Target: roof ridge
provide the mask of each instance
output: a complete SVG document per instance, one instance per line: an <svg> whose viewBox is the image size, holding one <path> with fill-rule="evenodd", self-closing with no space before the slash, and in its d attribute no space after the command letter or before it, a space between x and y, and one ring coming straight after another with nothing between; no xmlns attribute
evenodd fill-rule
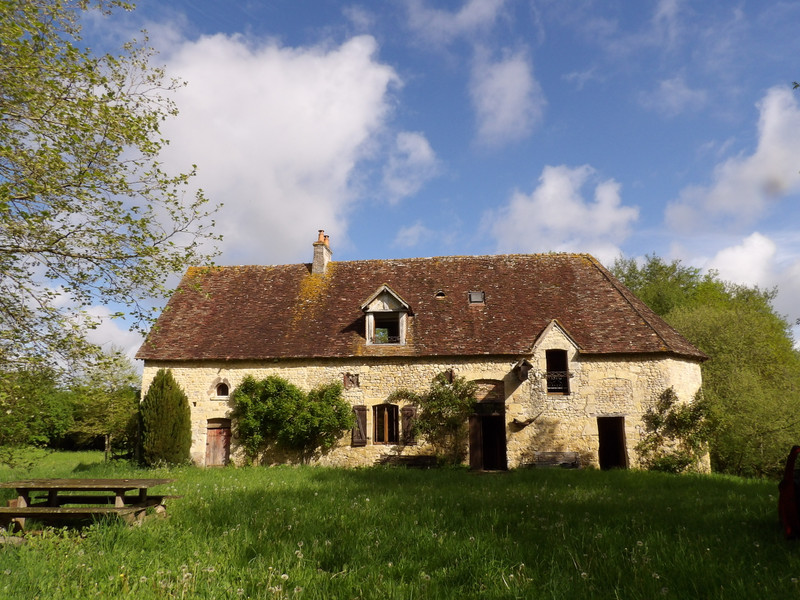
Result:
<svg viewBox="0 0 800 600"><path fill-rule="evenodd" d="M473 255L447 255L424 257L386 258L356 259L352 260L330 261L340 263L397 262L422 261L452 259L464 260L487 259L524 258L549 257L570 257L595 259L590 253L574 252L541 252L537 253L517 253L495 254ZM237 268L266 268L293 267L312 264L309 262L303 262L299 263L293 263L261 265L260 264L238 265L214 265L215 268L224 268L228 269ZM192 268L203 268L201 267L189 267Z"/></svg>

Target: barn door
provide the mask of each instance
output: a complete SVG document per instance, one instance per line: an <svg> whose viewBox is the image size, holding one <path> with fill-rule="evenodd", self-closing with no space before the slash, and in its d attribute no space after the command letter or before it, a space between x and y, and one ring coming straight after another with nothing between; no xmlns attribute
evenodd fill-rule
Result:
<svg viewBox="0 0 800 600"><path fill-rule="evenodd" d="M597 419L599 442L599 447L598 456L601 469L626 468L628 467L624 417L620 416L613 416L611 417L598 417Z"/></svg>
<svg viewBox="0 0 800 600"><path fill-rule="evenodd" d="M230 455L231 428L229 419L210 419L207 425L207 439L205 461L205 466L223 466L227 464Z"/></svg>

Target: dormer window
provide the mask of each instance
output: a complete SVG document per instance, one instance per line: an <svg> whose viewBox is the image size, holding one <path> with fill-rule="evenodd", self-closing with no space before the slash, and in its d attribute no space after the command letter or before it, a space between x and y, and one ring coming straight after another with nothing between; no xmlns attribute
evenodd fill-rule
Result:
<svg viewBox="0 0 800 600"><path fill-rule="evenodd" d="M408 304L396 293L384 284L365 302L360 306L365 313L366 330L365 335L368 345L400 345L405 344L407 321L407 317L410 312Z"/></svg>

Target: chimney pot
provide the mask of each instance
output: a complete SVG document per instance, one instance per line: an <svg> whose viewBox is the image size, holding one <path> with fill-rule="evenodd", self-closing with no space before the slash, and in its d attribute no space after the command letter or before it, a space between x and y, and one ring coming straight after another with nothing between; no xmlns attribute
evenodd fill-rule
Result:
<svg viewBox="0 0 800 600"><path fill-rule="evenodd" d="M326 237L324 234L324 230L320 229L322 230L318 230L318 242L323 242L325 237Z"/></svg>

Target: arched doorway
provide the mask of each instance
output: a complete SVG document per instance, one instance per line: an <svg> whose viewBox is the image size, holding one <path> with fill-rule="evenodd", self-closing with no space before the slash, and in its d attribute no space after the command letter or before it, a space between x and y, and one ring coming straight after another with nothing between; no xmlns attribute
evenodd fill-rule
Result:
<svg viewBox="0 0 800 600"><path fill-rule="evenodd" d="M217 419L209 419L207 423L207 438L205 460L205 466L224 466L228 463L230 455L231 425L231 419L219 418Z"/></svg>

